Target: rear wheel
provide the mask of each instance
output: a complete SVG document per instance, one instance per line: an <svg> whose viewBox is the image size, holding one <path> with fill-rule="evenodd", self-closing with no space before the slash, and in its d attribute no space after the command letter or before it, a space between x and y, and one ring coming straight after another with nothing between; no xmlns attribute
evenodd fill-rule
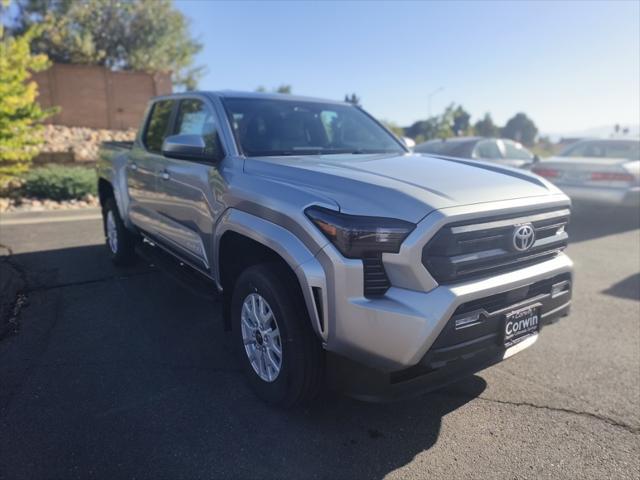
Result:
<svg viewBox="0 0 640 480"><path fill-rule="evenodd" d="M241 274L235 285L232 302L232 318L235 341L248 382L259 397L272 404L284 407L290 407L310 401L318 394L323 378L324 355L321 346L312 329L306 308L301 298L295 277L283 266L275 263L251 266Z"/></svg>
<svg viewBox="0 0 640 480"><path fill-rule="evenodd" d="M114 264L121 266L133 264L135 260L135 235L126 228L121 218L114 198L108 198L103 207L103 222L105 235L106 245L112 260Z"/></svg>

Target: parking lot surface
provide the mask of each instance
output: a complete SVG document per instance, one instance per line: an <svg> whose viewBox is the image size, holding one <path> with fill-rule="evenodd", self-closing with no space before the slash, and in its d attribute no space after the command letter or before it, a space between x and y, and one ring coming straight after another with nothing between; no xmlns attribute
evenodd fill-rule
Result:
<svg viewBox="0 0 640 480"><path fill-rule="evenodd" d="M638 211L622 213L611 209L583 209L572 220L570 254L576 266L573 314L543 331L536 345L511 359L438 392L393 404L366 404L329 392L309 408L286 412L267 407L252 394L239 371L229 334L223 331L220 304L185 289L171 277L143 262L131 269L117 271L107 259L99 220L85 213L55 221L46 216L4 217L0 224L0 254L25 278L25 303L15 317L18 332L0 339L0 478L170 478L640 478L640 236Z"/></svg>

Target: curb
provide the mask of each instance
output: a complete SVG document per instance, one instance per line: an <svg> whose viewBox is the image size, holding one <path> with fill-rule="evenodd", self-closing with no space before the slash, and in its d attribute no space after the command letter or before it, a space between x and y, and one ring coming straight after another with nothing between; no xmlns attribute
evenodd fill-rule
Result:
<svg viewBox="0 0 640 480"><path fill-rule="evenodd" d="M101 218L101 209L95 207L87 208L67 210L31 211L27 211L5 212L0 215L0 226L24 225L44 223L67 222L72 221L95 220Z"/></svg>

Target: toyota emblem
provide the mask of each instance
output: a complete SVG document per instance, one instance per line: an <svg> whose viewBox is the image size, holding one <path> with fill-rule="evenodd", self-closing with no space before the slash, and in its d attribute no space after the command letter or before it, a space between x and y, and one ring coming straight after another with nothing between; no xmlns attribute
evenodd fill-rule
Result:
<svg viewBox="0 0 640 480"><path fill-rule="evenodd" d="M513 247L516 251L523 252L529 250L533 245L535 241L535 230L531 224L524 224L516 226L514 230L512 239Z"/></svg>

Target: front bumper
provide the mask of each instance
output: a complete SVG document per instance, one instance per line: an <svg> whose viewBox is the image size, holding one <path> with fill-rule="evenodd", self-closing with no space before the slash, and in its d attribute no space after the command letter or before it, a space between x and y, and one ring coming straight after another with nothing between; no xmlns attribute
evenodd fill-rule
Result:
<svg viewBox="0 0 640 480"><path fill-rule="evenodd" d="M521 289L541 281L548 281L561 275L570 276L572 271L572 262L565 254L561 253L552 259L514 271L452 285L441 285L427 292L423 292L394 287L390 288L384 298L368 299L357 293L357 286L361 285L362 269L346 268L332 279L335 286L329 293L329 303L333 308L330 312L325 348L329 351L367 366L389 373L401 371L418 364L436 343L438 337L461 306L490 297Z"/></svg>
<svg viewBox="0 0 640 480"><path fill-rule="evenodd" d="M504 348L503 335L505 313L532 305L539 305L541 316L540 329L569 314L571 302L571 273L563 273L522 287L461 304L447 322L431 347L416 365L393 372L383 372L338 355L330 355L329 360L328 380L331 386L339 389L354 397L370 401L388 401L404 398L436 389L495 364L531 346L538 338L538 333L524 338L509 348ZM468 316L470 312L480 312L481 322L471 327L456 329L456 319Z"/></svg>

